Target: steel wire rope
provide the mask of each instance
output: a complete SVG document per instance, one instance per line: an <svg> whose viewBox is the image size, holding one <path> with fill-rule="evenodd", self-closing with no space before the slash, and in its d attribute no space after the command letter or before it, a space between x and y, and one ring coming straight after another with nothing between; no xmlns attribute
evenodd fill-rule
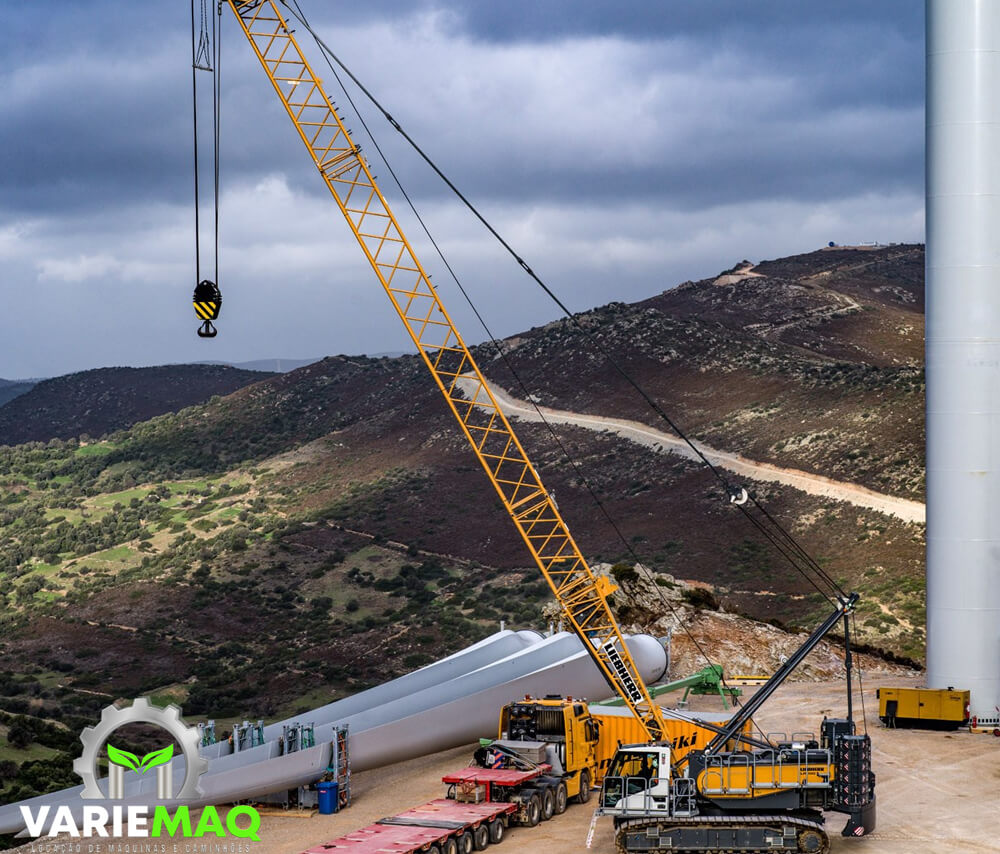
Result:
<svg viewBox="0 0 1000 854"><path fill-rule="evenodd" d="M192 96L193 118L194 154L194 190L195 212L195 228L196 282L200 281L200 200L199 177L198 135L197 82L198 60L202 47L204 35L204 30L200 36L196 36L195 9L195 0L191 0L191 37L192 59ZM201 9L204 13L204 2Z"/></svg>
<svg viewBox="0 0 1000 854"><path fill-rule="evenodd" d="M498 352L557 445L580 476L592 498L658 593L661 601L672 613L682 629L709 664L713 665L712 660L677 615L675 609L656 584L649 571L624 537L572 457L532 399L520 377L513 367L443 254L388 161L331 61L335 61L421 156L512 254L512 250L495 231L381 106L371 94L335 55L312 28L295 0L293 10L282 0L282 2L312 36L369 138L434 248ZM792 553L741 505L737 505L744 515L787 561L826 599L834 601L798 564L794 557L795 550L802 553L814 566L818 575L846 596L836 583L813 561L795 539L780 527L753 496L753 501L792 546ZM598 347L618 372L635 388L694 451L723 484L731 496L734 492L728 481L694 444L616 362L603 347ZM577 328L590 337L568 310L518 257L519 262L560 306ZM723 674L722 681L724 687L729 687ZM754 720L753 725L764 735ZM739 702L733 697L734 706Z"/></svg>
<svg viewBox="0 0 1000 854"><path fill-rule="evenodd" d="M640 396L658 417L662 419L715 476L730 497L739 493L729 480L659 405L618 362L603 344L599 342L586 330L563 302L520 256L484 216L401 126L398 122L311 27L298 6L297 0L292 0L297 9L293 11L285 0L281 1L313 37L329 63L335 62L393 127L516 261L562 311L576 329L581 332L615 370ZM797 554L816 575L834 592L846 599L847 593L766 510L754 495L749 498L770 523L791 546L791 554ZM806 578L808 573L785 551L781 551L794 569ZM832 602L836 601L833 596L823 593ZM738 505L746 516L746 508Z"/></svg>
<svg viewBox="0 0 1000 854"><path fill-rule="evenodd" d="M487 335L489 341L508 369L549 434L566 459L580 478L594 502L630 555L643 571L662 603L676 619L678 625L710 666L717 667L703 647L683 623L676 609L656 583L652 574L629 543L575 459L561 440L534 400L525 383L510 361L501 343L495 337L481 313L455 272L380 146L341 78L327 57L327 62L334 77L358 118L365 132L433 248ZM297 18L316 40L325 56L320 40L306 21L297 0L291 0L297 8ZM722 680L725 687L729 687L723 675ZM738 702L733 696L734 705Z"/></svg>
<svg viewBox="0 0 1000 854"><path fill-rule="evenodd" d="M221 111L221 59L222 55L221 38L221 20L222 8L220 4L216 15L213 19L213 38L215 54L213 96L213 123L214 163L214 238L215 284L219 285L219 242L220 220L220 177Z"/></svg>
<svg viewBox="0 0 1000 854"><path fill-rule="evenodd" d="M280 0L312 36L369 138L434 248L503 360L523 390L541 420L575 470L580 470L530 395L449 264L400 182L331 61L336 62L373 104L421 157L560 308L570 321L599 351L612 366L695 453L723 485L729 496L737 494L731 483L669 416L621 366L604 346L594 339L559 299L412 139L317 34L305 18L296 0L292 0L296 8L292 10L285 0ZM772 545L823 597L836 604L835 598L821 588L797 562L796 554L833 590L846 599L846 592L771 515L753 494L748 496L778 533L777 538L741 504L737 505L746 518ZM676 617L676 613L645 566L625 539L590 486L589 481L581 475L581 479L600 509L659 594L661 600ZM678 618L678 623L708 663L714 664L685 625ZM766 738L756 721L750 720L754 727ZM723 675L723 687L729 687ZM738 702L733 696L734 706Z"/></svg>
<svg viewBox="0 0 1000 854"><path fill-rule="evenodd" d="M219 258L220 190L221 80L220 68L221 52L221 28L218 24L217 16L212 16L210 38L207 0L200 0L200 27L196 25L195 0L191 0L192 54L193 155L194 177L196 283L201 281L200 200L200 175L197 74L199 70L213 73L212 108L214 207L214 281L218 284Z"/></svg>

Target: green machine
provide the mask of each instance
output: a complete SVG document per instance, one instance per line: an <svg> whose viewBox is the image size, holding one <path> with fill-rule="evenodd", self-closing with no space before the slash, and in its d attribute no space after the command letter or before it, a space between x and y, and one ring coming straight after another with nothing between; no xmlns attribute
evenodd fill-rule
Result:
<svg viewBox="0 0 1000 854"><path fill-rule="evenodd" d="M681 703L686 702L689 694L704 695L718 694L723 700L724 708L728 708L727 697L735 704L735 700L743 694L739 687L725 685L722 665L711 665L690 676L658 685L650 686L649 690L652 697L680 690L685 689ZM625 704L620 698L602 701L601 705L613 706Z"/></svg>

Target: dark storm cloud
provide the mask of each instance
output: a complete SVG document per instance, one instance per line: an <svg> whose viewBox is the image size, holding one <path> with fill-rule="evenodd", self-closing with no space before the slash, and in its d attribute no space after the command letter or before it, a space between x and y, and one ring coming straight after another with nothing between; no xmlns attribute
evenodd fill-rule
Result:
<svg viewBox="0 0 1000 854"><path fill-rule="evenodd" d="M559 0L341 3L301 0L318 31L442 167L538 268L567 283L569 303L579 309L611 299L637 299L689 277L701 278L744 257L774 257L834 239L919 240L921 225L923 88L922 4L907 1L803 3L792 0L613 3ZM100 364L181 361L198 352L173 344L191 323L183 317L193 275L190 5L67 0L25 2L0 32L0 143L6 156L0 175L0 260L6 281L21 285L0 324L0 339L9 342L0 376L39 375ZM218 359L400 349L393 319L376 314L330 332L325 311L282 317L272 297L275 287L299 289L302 305L351 304L354 283L365 275L313 168L227 11L223 19L223 246L240 286L238 301L227 298L227 317L244 312L217 344ZM480 228L461 216L447 190L369 107L364 111L408 189L428 211L437 237L474 273L487 264L499 333L511 333L551 318L551 310L523 294L511 300L506 258L494 258ZM117 318L97 309L117 288L129 292L118 314L151 305L162 328L151 334L147 317L115 336ZM18 317L47 314L54 329L42 354ZM356 118L350 121L391 197L396 197ZM313 53L316 68L340 103L333 75Z"/></svg>
<svg viewBox="0 0 1000 854"><path fill-rule="evenodd" d="M622 194L664 198L678 205L716 204L723 199L851 194L862 187L892 189L920 181L921 21L912 3L822 5L794 3L549 3L365 4L359 8L308 6L318 30L344 54L425 147L479 197L610 198ZM5 204L29 210L143 197L180 202L191 196L190 84L187 4L159 8L154 16L130 3L44 4L50 14L24 14L0 44L16 60L3 75L1 144L17 167L0 175ZM449 52L448 38L488 40L492 54L524 41L562 51L567 39L591 37L637 39L636 57L603 55L609 65L563 81L565 103L583 111L589 102L607 114L607 124L567 117L548 140L536 135L555 105L536 98L524 77L500 77L510 92L457 98L450 81L459 72L488 94L497 72L487 64L456 69L445 56L421 55L418 47L404 60L434 64L442 76L421 81L439 90L433 109L424 110L405 84L406 64L349 40L353 28L414 18L414 8L444 10L438 39L425 45ZM298 157L263 80L230 31L225 63L224 141L226 177L255 180L275 169L275 160ZM587 134L600 136L575 157L553 147L553 143ZM419 194L441 192L441 187L417 170L409 179ZM608 105L645 93L651 97L632 113ZM623 151L621 158L586 156L598 144ZM647 150L636 152L635 134L652 136ZM556 84L539 79L537 88L560 98ZM372 117L380 139L393 135L379 118ZM302 188L321 193L307 177ZM527 122L514 111L528 107Z"/></svg>

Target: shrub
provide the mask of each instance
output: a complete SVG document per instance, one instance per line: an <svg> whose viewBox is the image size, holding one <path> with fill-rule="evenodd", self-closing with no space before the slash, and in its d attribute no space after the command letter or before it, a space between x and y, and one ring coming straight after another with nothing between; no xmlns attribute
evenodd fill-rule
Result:
<svg viewBox="0 0 1000 854"><path fill-rule="evenodd" d="M699 610L703 609L717 611L721 608L718 600L711 591L700 587L692 587L684 590L682 595L685 602Z"/></svg>

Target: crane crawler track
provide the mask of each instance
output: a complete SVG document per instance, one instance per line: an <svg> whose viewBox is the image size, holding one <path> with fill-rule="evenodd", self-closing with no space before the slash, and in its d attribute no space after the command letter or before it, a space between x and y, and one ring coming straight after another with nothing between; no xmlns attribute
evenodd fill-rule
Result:
<svg viewBox="0 0 1000 854"><path fill-rule="evenodd" d="M803 854L829 854L830 844L823 822L795 816L777 814L772 815L698 816L651 819L646 818L626 819L618 826L615 842L617 854L676 854L687 851L702 854L728 854L733 851L742 854L763 854L776 851L799 852ZM781 837L784 844L779 846L763 841L764 833L769 830ZM729 835L746 831L745 845ZM757 845L749 841L753 836L761 840ZM656 827L655 837L648 832ZM631 847L626 846L630 838L632 843Z"/></svg>

